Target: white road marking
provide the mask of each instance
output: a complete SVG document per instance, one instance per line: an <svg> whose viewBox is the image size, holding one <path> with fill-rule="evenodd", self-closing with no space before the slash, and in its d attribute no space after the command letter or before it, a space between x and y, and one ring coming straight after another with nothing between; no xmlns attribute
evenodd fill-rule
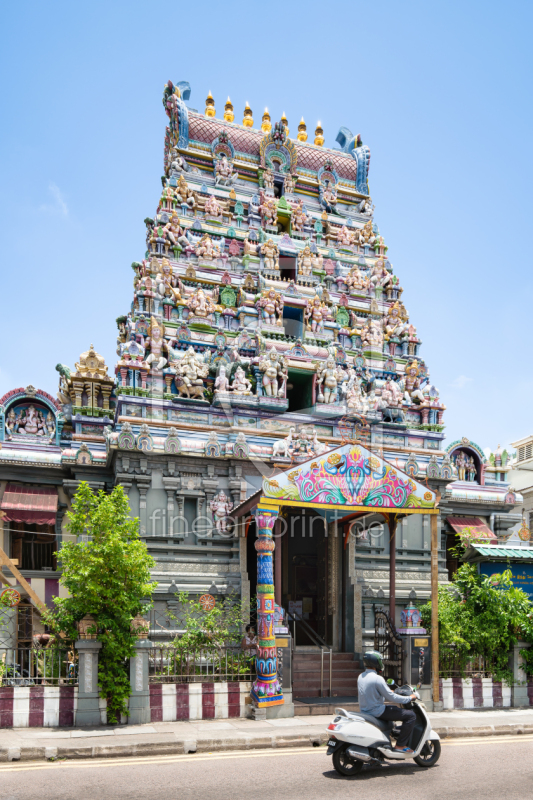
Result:
<svg viewBox="0 0 533 800"><path fill-rule="evenodd" d="M282 748L273 748L249 751L235 751L216 753L204 753L163 756L148 756L96 759L81 759L50 762L29 762L23 765L19 761L0 765L0 773L10 771L16 772L49 769L81 769L86 768L128 766L139 764L166 764L235 759L245 759L310 754L325 756L326 752L325 746L315 747L308 747ZM442 746L470 746L484 744L496 744L507 743L516 745L524 742L533 741L533 734L527 734L515 735L508 735L460 738L451 740L441 740ZM388 765L401 762L387 761Z"/></svg>

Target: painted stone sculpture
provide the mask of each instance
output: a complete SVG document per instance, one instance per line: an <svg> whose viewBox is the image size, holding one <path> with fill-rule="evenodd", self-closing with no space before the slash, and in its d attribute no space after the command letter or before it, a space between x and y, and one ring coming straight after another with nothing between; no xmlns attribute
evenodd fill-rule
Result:
<svg viewBox="0 0 533 800"><path fill-rule="evenodd" d="M286 359L278 353L273 346L269 353L261 358L259 365L259 370L263 373L262 384L266 396L284 398L286 395L286 390L288 375L288 367Z"/></svg>

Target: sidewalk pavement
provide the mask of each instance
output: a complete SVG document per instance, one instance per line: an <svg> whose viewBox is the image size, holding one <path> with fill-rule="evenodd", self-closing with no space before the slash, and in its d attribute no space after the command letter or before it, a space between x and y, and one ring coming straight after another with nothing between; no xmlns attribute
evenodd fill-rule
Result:
<svg viewBox="0 0 533 800"><path fill-rule="evenodd" d="M84 728L22 728L0 729L0 762L24 760L93 758L183 754L187 753L289 747L318 746L328 739L327 726L333 718L330 714L258 721L243 718L228 720L208 720L184 722L163 722L139 725L104 726L92 729ZM533 732L533 709L458 710L429 713L433 726L442 738L476 736L513 735Z"/></svg>

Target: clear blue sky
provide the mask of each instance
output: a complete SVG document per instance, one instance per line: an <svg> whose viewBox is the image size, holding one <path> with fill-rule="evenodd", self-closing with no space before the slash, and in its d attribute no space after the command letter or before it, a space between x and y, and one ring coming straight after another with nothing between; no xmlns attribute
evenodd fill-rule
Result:
<svg viewBox="0 0 533 800"><path fill-rule="evenodd" d="M229 93L239 119L247 100L258 121L266 104L275 120L285 111L293 132L303 114L311 132L320 118L330 147L341 124L348 127L371 148L370 185L378 223L389 247L389 256L405 290L403 298L423 342L423 355L445 402L448 441L466 435L485 449L531 433L531 283L529 234L532 215L531 2L327 2L287 3L219 2L156 4L141 2L59 2L6 4L3 9L1 162L2 282L3 345L0 360L0 393L30 383L56 394L58 361L71 365L91 343L114 365L117 316L129 310L133 274L129 265L144 253L144 216L153 215L160 194L165 116L160 97L166 80L188 80L192 87L190 105L201 110L211 89L219 114Z"/></svg>

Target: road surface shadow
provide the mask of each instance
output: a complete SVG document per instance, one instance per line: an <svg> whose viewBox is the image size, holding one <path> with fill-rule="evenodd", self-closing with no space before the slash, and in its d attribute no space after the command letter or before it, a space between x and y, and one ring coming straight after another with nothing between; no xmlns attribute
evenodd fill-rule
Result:
<svg viewBox="0 0 533 800"><path fill-rule="evenodd" d="M404 763L400 764L388 764L365 766L362 771L352 776L342 776L335 770L330 770L322 773L325 778L336 780L357 780L362 781L402 774L409 776L420 774L421 775L428 771L428 767L420 767L416 765Z"/></svg>

